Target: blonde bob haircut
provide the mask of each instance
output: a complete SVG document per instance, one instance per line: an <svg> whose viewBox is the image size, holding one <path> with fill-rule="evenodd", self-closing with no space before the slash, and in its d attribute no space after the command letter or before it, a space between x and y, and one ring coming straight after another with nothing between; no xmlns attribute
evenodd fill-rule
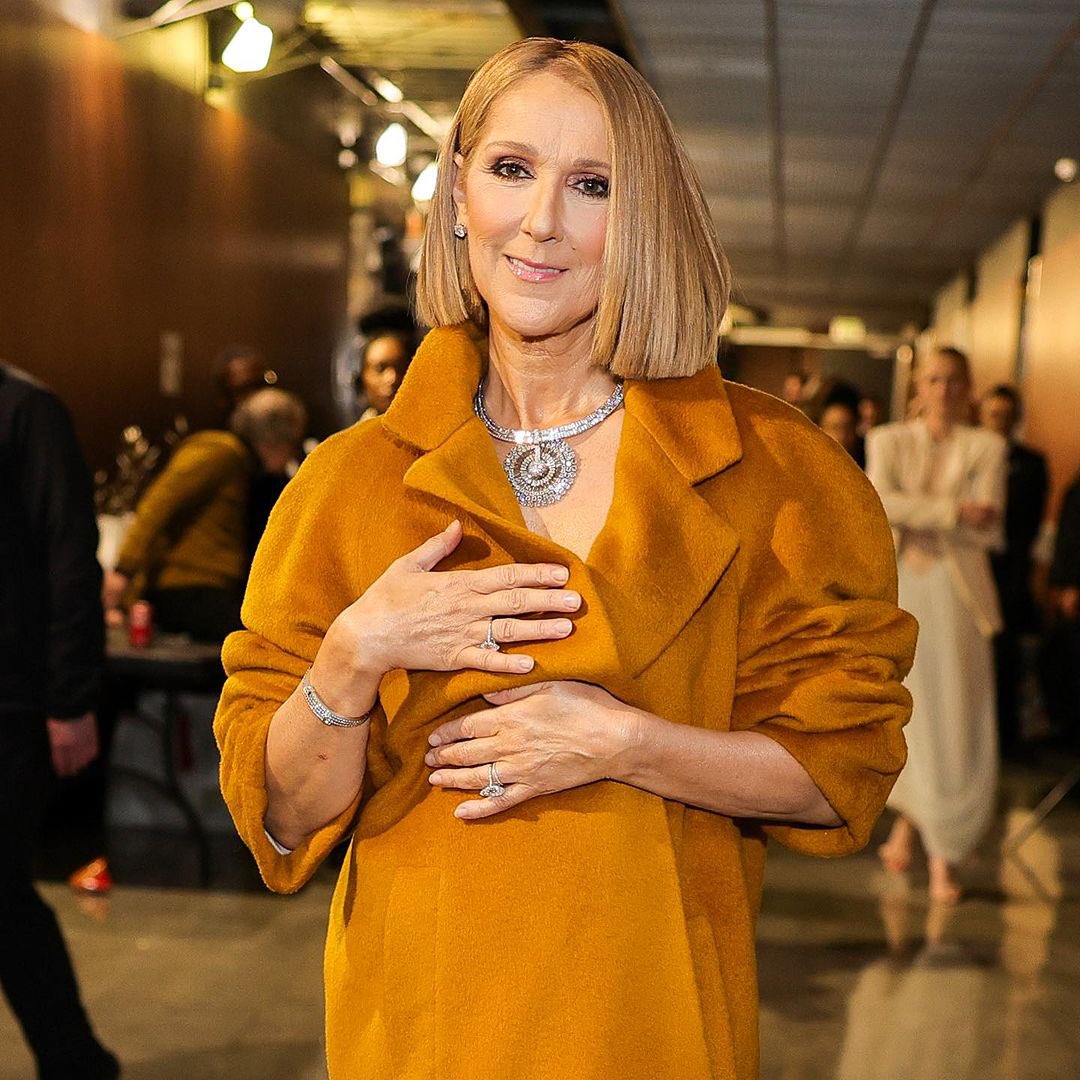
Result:
<svg viewBox="0 0 1080 1080"><path fill-rule="evenodd" d="M441 149L437 183L421 253L416 302L419 319L433 328L471 321L485 328L488 314L470 270L466 244L454 237L454 157L459 154L467 171L495 101L524 78L544 71L556 74L594 97L606 120L611 161L609 211L599 299L592 346L592 361L616 375L637 380L690 375L715 364L720 327L730 292L730 269L717 241L698 179L657 95L637 71L622 59L597 45L531 37L512 44L490 58L471 78Z"/></svg>

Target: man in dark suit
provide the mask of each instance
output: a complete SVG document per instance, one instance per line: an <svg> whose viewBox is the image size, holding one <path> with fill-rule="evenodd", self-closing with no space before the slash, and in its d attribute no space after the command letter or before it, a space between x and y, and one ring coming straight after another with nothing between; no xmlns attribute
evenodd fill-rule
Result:
<svg viewBox="0 0 1080 1080"><path fill-rule="evenodd" d="M78 773L99 753L95 711L103 663L103 617L100 597L101 573L96 560L97 532L90 481L67 411L54 395L20 372L0 364L0 605L0 838L0 984L35 1056L40 1080L104 1080L120 1075L117 1060L97 1041L84 1011L68 953L56 918L33 886L34 851L53 779Z"/></svg>
<svg viewBox="0 0 1080 1080"><path fill-rule="evenodd" d="M1065 493L1060 512L1049 579L1051 592L1052 624L1045 647L1043 662L1043 687L1050 719L1056 733L1075 745L1080 744L1080 476L1077 476Z"/></svg>
<svg viewBox="0 0 1080 1080"><path fill-rule="evenodd" d="M1032 589L1032 548L1038 535L1046 508L1048 473L1044 456L1020 444L1014 436L1021 417L1022 405L1019 393L1008 385L998 385L991 389L980 401L980 424L1007 438L1009 446L1005 525L1005 550L990 557L1001 603L1005 629L995 638L999 732L1002 754L1014 753L1020 741L1019 688L1023 672L1021 637L1038 632L1039 624Z"/></svg>

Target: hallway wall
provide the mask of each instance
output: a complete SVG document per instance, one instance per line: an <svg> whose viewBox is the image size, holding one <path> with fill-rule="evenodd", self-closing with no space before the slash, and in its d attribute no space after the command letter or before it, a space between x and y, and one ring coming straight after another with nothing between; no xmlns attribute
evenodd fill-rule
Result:
<svg viewBox="0 0 1080 1080"><path fill-rule="evenodd" d="M349 194L341 173L280 142L236 113L210 107L200 97L124 59L118 47L44 12L28 0L8 0L0 18L0 252L0 357L47 381L70 405L92 466L109 461L124 426L137 423L154 439L179 411L200 427L220 419L213 374L220 350L239 341L261 347L285 388L297 390L310 404L316 428L329 426L331 358L344 330ZM159 362L166 333L178 335L184 357L179 394L162 393Z"/></svg>
<svg viewBox="0 0 1080 1080"><path fill-rule="evenodd" d="M1018 221L979 257L974 298L968 299L968 273L959 274L936 294L932 331L935 341L961 346L970 353L977 394L1002 381L1017 384L1025 400L1024 440L1047 455L1051 472L1050 516L1055 515L1063 490L1080 470L1080 217L1080 186L1062 185L1042 207L1042 254L1032 264L1032 281L1024 300L1023 279L1028 250L1030 222ZM1021 310L1025 319L1021 350Z"/></svg>

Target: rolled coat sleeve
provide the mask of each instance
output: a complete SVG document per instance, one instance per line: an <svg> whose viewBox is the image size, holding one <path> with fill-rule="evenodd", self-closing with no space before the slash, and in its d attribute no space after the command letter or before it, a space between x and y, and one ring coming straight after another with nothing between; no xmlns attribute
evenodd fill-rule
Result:
<svg viewBox="0 0 1080 1080"><path fill-rule="evenodd" d="M758 549L746 562L732 729L758 731L780 744L801 764L842 821L832 828L770 823L762 826L767 835L798 851L819 856L840 856L864 847L907 756L902 729L910 714L910 695L902 684L914 656L916 621L897 607L895 555L890 529L875 491L855 466L817 438L818 433L804 431L792 444L808 443L775 485L779 501L771 502L759 527Z"/></svg>
<svg viewBox="0 0 1080 1080"><path fill-rule="evenodd" d="M265 751L269 726L278 708L293 693L313 659L330 624L360 594L356 582L361 537L347 535L340 511L339 491L319 473L326 465L326 452L320 447L309 457L276 504L256 554L242 610L244 629L229 636L222 649L227 678L213 724L221 757L220 778L222 792L238 832L254 856L265 884L275 892L292 893L306 883L333 847L348 834L356 816L360 798L288 854L278 853L263 828L267 805Z"/></svg>

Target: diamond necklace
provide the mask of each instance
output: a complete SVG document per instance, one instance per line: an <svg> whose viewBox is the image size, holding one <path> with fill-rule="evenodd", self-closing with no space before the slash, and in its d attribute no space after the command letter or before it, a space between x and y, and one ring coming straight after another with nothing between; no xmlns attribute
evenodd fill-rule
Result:
<svg viewBox="0 0 1080 1080"><path fill-rule="evenodd" d="M583 418L557 427L542 429L512 429L500 427L491 420L484 405L486 382L481 380L474 399L474 411L494 439L515 445L504 460L504 469L518 502L525 507L545 507L559 501L568 493L577 476L577 455L565 440L582 433L599 424L619 408L624 398L623 382L619 381L608 399L596 410Z"/></svg>

